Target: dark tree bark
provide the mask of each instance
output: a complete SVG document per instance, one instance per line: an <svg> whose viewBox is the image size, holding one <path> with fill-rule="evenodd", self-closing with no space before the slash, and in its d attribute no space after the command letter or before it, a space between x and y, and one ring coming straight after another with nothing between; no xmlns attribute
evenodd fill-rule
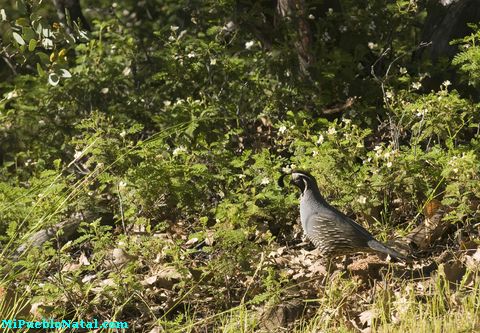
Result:
<svg viewBox="0 0 480 333"><path fill-rule="evenodd" d="M458 50L457 46L449 44L451 40L463 37L471 33L471 29L467 25L467 23L478 23L480 20L480 0L452 0L448 1L431 0L427 2L426 7L428 14L423 28L422 37L422 42L431 42L431 47L421 51L423 56L428 55L435 61L442 57L452 58Z"/></svg>
<svg viewBox="0 0 480 333"><path fill-rule="evenodd" d="M86 19L83 15L81 7L79 0L52 0L57 10L57 14L61 23L63 23L67 29L70 33L74 23L74 22L80 25L80 27L89 31L90 31L90 25Z"/></svg>

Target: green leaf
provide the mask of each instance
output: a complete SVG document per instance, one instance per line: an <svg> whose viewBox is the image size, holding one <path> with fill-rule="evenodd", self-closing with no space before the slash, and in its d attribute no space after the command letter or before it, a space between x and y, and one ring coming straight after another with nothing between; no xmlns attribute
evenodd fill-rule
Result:
<svg viewBox="0 0 480 333"><path fill-rule="evenodd" d="M20 45L25 45L25 41L23 39L20 35L21 34L19 34L15 32L13 32L13 37L16 42Z"/></svg>
<svg viewBox="0 0 480 333"><path fill-rule="evenodd" d="M37 41L36 39L32 39L29 41L28 50L31 52L33 52L35 49L37 45Z"/></svg>
<svg viewBox="0 0 480 333"><path fill-rule="evenodd" d="M19 18L14 22L18 25L23 27L27 27L31 24L30 23L26 18Z"/></svg>
<svg viewBox="0 0 480 333"><path fill-rule="evenodd" d="M37 71L39 75L40 76L44 76L45 74L45 72L41 66L41 64L39 63L36 64Z"/></svg>

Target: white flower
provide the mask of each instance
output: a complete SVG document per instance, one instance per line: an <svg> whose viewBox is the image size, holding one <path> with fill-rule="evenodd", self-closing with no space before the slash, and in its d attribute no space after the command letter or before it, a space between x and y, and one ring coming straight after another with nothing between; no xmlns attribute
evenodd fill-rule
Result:
<svg viewBox="0 0 480 333"><path fill-rule="evenodd" d="M425 109L421 110L417 110L418 112L416 114L417 117L423 117L428 111L428 109Z"/></svg>
<svg viewBox="0 0 480 333"><path fill-rule="evenodd" d="M350 124L351 123L351 119L345 118L343 118L342 121L346 124Z"/></svg>
<svg viewBox="0 0 480 333"><path fill-rule="evenodd" d="M249 50L254 46L255 42L256 41L251 40L253 41L249 41L245 43L245 47L248 51Z"/></svg>
<svg viewBox="0 0 480 333"><path fill-rule="evenodd" d="M178 36L178 38L176 39L180 40L187 32L187 30L182 30Z"/></svg>
<svg viewBox="0 0 480 333"><path fill-rule="evenodd" d="M292 171L292 168L288 167L282 167L282 172L288 174Z"/></svg>
<svg viewBox="0 0 480 333"><path fill-rule="evenodd" d="M451 85L451 82L448 80L444 81L442 84L445 88Z"/></svg>
<svg viewBox="0 0 480 333"><path fill-rule="evenodd" d="M175 148L172 153L175 157L176 156L182 153L182 152L186 152L186 148L182 146Z"/></svg>
<svg viewBox="0 0 480 333"><path fill-rule="evenodd" d="M123 130L120 134L120 135L123 139L126 135L127 134L125 130Z"/></svg>
<svg viewBox="0 0 480 333"><path fill-rule="evenodd" d="M131 67L127 66L127 68L126 66L122 72L123 75L126 76L130 75L131 71Z"/></svg>
<svg viewBox="0 0 480 333"><path fill-rule="evenodd" d="M191 51L188 55L187 53L187 57L190 58L194 58L196 55L194 51Z"/></svg>
<svg viewBox="0 0 480 333"><path fill-rule="evenodd" d="M359 202L361 204L366 204L366 199L368 199L364 196L362 195L358 197L357 202Z"/></svg>
<svg viewBox="0 0 480 333"><path fill-rule="evenodd" d="M387 162L386 166L389 168L391 168L393 164L390 160L389 162Z"/></svg>
<svg viewBox="0 0 480 333"><path fill-rule="evenodd" d="M261 182L261 185L266 185L270 183L270 180L266 177L264 177Z"/></svg>
<svg viewBox="0 0 480 333"><path fill-rule="evenodd" d="M171 101L165 100L167 101L163 101L164 106L167 107L171 105Z"/></svg>
<svg viewBox="0 0 480 333"><path fill-rule="evenodd" d="M18 97L18 92L16 90L12 90L14 91L9 91L11 92L7 93L6 98L8 100L13 98Z"/></svg>
<svg viewBox="0 0 480 333"><path fill-rule="evenodd" d="M284 134L285 133L287 129L286 126L282 125L279 129L278 131L280 134Z"/></svg>
<svg viewBox="0 0 480 333"><path fill-rule="evenodd" d="M339 31L343 33L347 31L348 29L345 25L341 25L339 28Z"/></svg>
<svg viewBox="0 0 480 333"><path fill-rule="evenodd" d="M321 134L320 134L317 141L316 142L317 145L321 145L324 141L324 136Z"/></svg>
<svg viewBox="0 0 480 333"><path fill-rule="evenodd" d="M311 14L307 17L312 20L316 18L315 17L313 14Z"/></svg>
<svg viewBox="0 0 480 333"><path fill-rule="evenodd" d="M368 46L370 49L374 49L378 47L378 44L371 42L370 43L369 41Z"/></svg>
<svg viewBox="0 0 480 333"><path fill-rule="evenodd" d="M168 40L170 41L174 41L177 39L173 36L169 36Z"/></svg>
<svg viewBox="0 0 480 333"><path fill-rule="evenodd" d="M217 59L213 58L211 59L210 60L210 65L216 65L217 61Z"/></svg>
<svg viewBox="0 0 480 333"><path fill-rule="evenodd" d="M74 155L74 159L76 160L81 157L83 153L82 151L78 151L76 150Z"/></svg>
<svg viewBox="0 0 480 333"><path fill-rule="evenodd" d="M402 74L407 74L407 69L404 67L400 67L399 71L401 75Z"/></svg>
<svg viewBox="0 0 480 333"><path fill-rule="evenodd" d="M412 88L416 90L420 89L422 85L420 82L415 82L413 83L412 84Z"/></svg>
<svg viewBox="0 0 480 333"><path fill-rule="evenodd" d="M102 95L103 94L107 94L109 92L109 88L107 87L103 88L101 90Z"/></svg>
<svg viewBox="0 0 480 333"><path fill-rule="evenodd" d="M226 31L233 31L235 28L235 23L233 21L229 21L222 29Z"/></svg>
<svg viewBox="0 0 480 333"><path fill-rule="evenodd" d="M171 27L170 25L170 30L174 32L178 30L180 28L178 26L172 25Z"/></svg>
<svg viewBox="0 0 480 333"><path fill-rule="evenodd" d="M392 99L393 97L393 93L391 91L387 91L385 94L386 98L388 99Z"/></svg>
<svg viewBox="0 0 480 333"><path fill-rule="evenodd" d="M333 135L336 134L336 129L334 127L330 127L327 132L329 135Z"/></svg>
<svg viewBox="0 0 480 333"><path fill-rule="evenodd" d="M118 185L121 189L122 188L126 187L127 183L124 181L120 181Z"/></svg>
<svg viewBox="0 0 480 333"><path fill-rule="evenodd" d="M321 38L321 39L323 42L327 42L331 40L331 38L328 32L324 32Z"/></svg>

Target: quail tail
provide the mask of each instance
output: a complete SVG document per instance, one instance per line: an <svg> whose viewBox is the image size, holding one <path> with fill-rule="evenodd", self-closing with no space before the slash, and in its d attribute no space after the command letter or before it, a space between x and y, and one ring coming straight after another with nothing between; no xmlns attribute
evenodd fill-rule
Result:
<svg viewBox="0 0 480 333"><path fill-rule="evenodd" d="M376 251L384 253L389 255L394 258L398 259L407 260L407 257L392 249L375 240L371 240L366 244L372 249Z"/></svg>

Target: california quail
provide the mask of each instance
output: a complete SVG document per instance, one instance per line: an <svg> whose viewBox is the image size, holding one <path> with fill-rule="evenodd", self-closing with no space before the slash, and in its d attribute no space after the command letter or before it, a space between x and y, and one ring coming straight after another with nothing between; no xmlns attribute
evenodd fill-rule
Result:
<svg viewBox="0 0 480 333"><path fill-rule="evenodd" d="M291 182L301 190L300 205L300 217L304 233L308 238L320 251L324 256L329 258L356 252L379 252L387 254L395 258L406 259L406 257L376 240L367 230L338 210L327 203L320 193L315 178L307 172L301 171L292 171L291 176ZM283 180L286 175L286 173L279 178L279 185L283 187Z"/></svg>

